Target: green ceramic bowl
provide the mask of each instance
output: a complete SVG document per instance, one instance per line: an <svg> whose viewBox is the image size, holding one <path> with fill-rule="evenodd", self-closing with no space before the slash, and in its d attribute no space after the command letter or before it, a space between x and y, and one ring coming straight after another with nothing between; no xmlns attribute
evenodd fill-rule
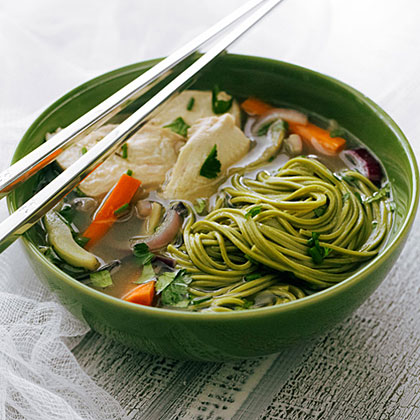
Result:
<svg viewBox="0 0 420 420"><path fill-rule="evenodd" d="M93 329L120 342L145 352L177 358L218 361L263 355L277 352L283 348L301 343L327 331L347 317L366 300L386 276L400 254L414 218L418 202L418 169L413 152L402 132L385 112L359 92L334 79L294 65L261 58L233 55L225 55L204 73L194 87L208 90L216 83L234 95L241 97L253 95L276 104L285 104L313 111L323 116L337 120L339 124L353 133L375 152L382 162L390 179L396 204L395 219L390 237L382 253L346 280L328 289L297 301L263 309L217 314L181 312L135 305L103 294L71 278L48 261L37 249L35 235L29 231L23 239L24 247L36 273L74 314L85 319ZM155 64L156 60L124 67L94 79L73 90L49 107L30 127L21 141L13 158L14 162L41 144L46 133L67 125L124 85ZM38 181L35 176L10 195L7 201L12 212L30 196L33 186Z"/></svg>

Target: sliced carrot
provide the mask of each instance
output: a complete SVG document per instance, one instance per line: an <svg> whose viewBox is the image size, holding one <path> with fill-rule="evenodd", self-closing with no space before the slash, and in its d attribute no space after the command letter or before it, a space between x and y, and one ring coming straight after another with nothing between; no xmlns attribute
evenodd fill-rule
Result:
<svg viewBox="0 0 420 420"><path fill-rule="evenodd" d="M261 115L270 110L274 108L274 107L258 99L253 97L250 97L244 101L241 105L241 107L246 113L250 115L257 116Z"/></svg>
<svg viewBox="0 0 420 420"><path fill-rule="evenodd" d="M305 139L310 141L314 138L322 148L331 153L336 154L343 150L346 144L346 139L339 137L331 137L328 131L317 126L313 124L309 123L305 125L289 122L289 131L299 135Z"/></svg>
<svg viewBox="0 0 420 420"><path fill-rule="evenodd" d="M135 287L132 291L125 295L122 299L126 301L143 305L151 306L154 298L155 292L155 281L151 281L149 282Z"/></svg>
<svg viewBox="0 0 420 420"><path fill-rule="evenodd" d="M136 192L141 184L141 182L135 178L126 174L123 174L106 199L96 214L93 221L83 234L84 237L89 238L86 248L90 248L104 236L117 219L117 216L113 213L122 206L130 202Z"/></svg>

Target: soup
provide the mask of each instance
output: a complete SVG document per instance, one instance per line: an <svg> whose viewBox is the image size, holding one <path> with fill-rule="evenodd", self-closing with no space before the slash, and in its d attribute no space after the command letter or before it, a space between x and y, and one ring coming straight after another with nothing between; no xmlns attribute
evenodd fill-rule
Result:
<svg viewBox="0 0 420 420"><path fill-rule="evenodd" d="M380 252L391 226L393 206L389 185L380 163L358 140L335 123L319 116L287 108L276 108L256 98L247 98L241 103L216 88L212 91L185 91L161 107L158 113L114 155L101 165L55 208L46 215L41 225L45 238L41 249L48 258L74 278L108 294L137 304L182 310L219 312L252 309L290 302L329 287L347 278ZM56 161L62 171L115 128L115 124L108 124L88 135L62 153Z"/></svg>

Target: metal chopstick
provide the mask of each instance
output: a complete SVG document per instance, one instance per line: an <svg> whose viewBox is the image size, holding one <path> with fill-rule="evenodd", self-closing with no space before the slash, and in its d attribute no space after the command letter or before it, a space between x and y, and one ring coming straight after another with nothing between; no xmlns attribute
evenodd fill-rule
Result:
<svg viewBox="0 0 420 420"><path fill-rule="evenodd" d="M263 4L267 0L251 0L244 5L183 46L168 57L118 91L55 135L54 138L43 144L10 167L0 173L0 199L6 195L23 181L51 162L67 147L82 135L85 135L107 121L124 108L142 95L158 82L166 78L173 72L187 59L197 52L200 47L220 34L259 5Z"/></svg>
<svg viewBox="0 0 420 420"><path fill-rule="evenodd" d="M241 23L219 41L206 53L136 111L105 137L78 160L19 208L0 224L0 253L5 249L30 227L36 223L38 219L55 205L85 177L123 144L125 140L142 126L144 118L153 112L159 105L185 86L189 80L226 49L230 45L283 0L268 0Z"/></svg>

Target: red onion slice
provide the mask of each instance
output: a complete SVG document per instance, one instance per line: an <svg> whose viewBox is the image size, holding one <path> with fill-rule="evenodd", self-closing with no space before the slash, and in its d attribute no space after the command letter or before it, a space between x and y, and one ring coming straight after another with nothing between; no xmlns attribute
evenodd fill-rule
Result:
<svg viewBox="0 0 420 420"><path fill-rule="evenodd" d="M132 238L130 241L131 247L139 243L144 243L148 245L151 251L155 251L165 247L172 242L182 227L183 219L186 209L184 205L180 202L170 209L167 212L162 223L154 234L145 238Z"/></svg>
<svg viewBox="0 0 420 420"><path fill-rule="evenodd" d="M359 148L355 149L347 150L341 152L340 156L342 160L346 163L346 165L357 170L364 175L371 181L375 183L380 183L383 175L381 167L379 163L372 155L369 151L363 148Z"/></svg>

